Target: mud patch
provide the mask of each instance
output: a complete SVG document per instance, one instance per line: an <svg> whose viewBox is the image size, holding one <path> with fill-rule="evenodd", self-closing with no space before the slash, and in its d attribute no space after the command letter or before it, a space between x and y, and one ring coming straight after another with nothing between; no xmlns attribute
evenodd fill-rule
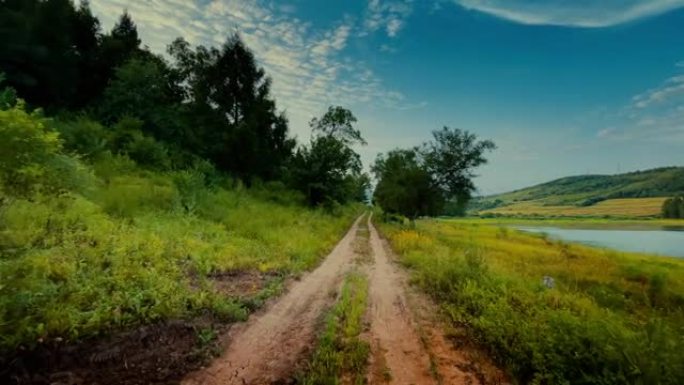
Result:
<svg viewBox="0 0 684 385"><path fill-rule="evenodd" d="M213 284L216 291L228 297L235 298L248 298L258 296L262 293L262 291L274 282L282 280L282 274L275 272L261 272L257 270L235 270L226 272L212 274L207 277Z"/></svg>
<svg viewBox="0 0 684 385"><path fill-rule="evenodd" d="M182 376L206 363L219 349L216 336L226 328L211 317L207 316L190 321L171 321L140 327L134 330L95 340L86 340L74 345L63 345L43 346L32 351L19 353L5 364L0 372L0 383L7 384L66 385L97 384L101 385L118 384L163 384L178 383Z"/></svg>

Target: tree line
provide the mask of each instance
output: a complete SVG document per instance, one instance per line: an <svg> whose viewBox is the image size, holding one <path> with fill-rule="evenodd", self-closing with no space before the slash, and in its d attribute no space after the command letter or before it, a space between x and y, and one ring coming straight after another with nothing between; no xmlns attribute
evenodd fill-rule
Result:
<svg viewBox="0 0 684 385"><path fill-rule="evenodd" d="M220 47L193 46L181 37L168 44L166 57L151 52L142 42L132 16L125 11L110 31L103 33L100 21L92 14L88 0L81 0L77 7L71 0L6 0L0 3L0 83L0 108L15 110L3 117L8 126L21 120L22 130L3 129L5 143L40 143L53 137L50 128L40 129L43 121L30 120L36 113L49 115L59 137L59 149L86 160L94 160L106 153L128 157L140 166L154 170L212 169L248 184L258 181L275 181L300 191L310 205L344 204L351 201L365 201L371 185L370 177L364 173L360 157L354 147L367 144L356 127L357 119L349 109L332 105L321 117L310 120L311 138L308 144L299 143L290 135L288 118L278 109L271 91L271 80L237 33L231 34ZM474 189L473 170L486 163L485 153L495 148L494 143L462 130L445 128L432 134L434 139L414 148L394 150L377 158L371 168L377 183L372 201L389 213L401 214L412 219L425 215L462 214ZM9 167L11 159L30 159L24 154L17 156L18 147L7 146L5 166ZM12 183L19 183L14 171L7 168L3 191L12 191ZM18 164L11 167L30 170L32 166ZM56 159L35 153L35 159ZM60 169L42 164L43 169ZM43 173L40 180L50 179Z"/></svg>
<svg viewBox="0 0 684 385"><path fill-rule="evenodd" d="M132 16L124 11L110 32L103 32L100 21L92 14L88 0L81 0L77 7L71 0L7 0L0 3L0 62L2 107L41 111L52 118L65 149L83 158L93 158L107 152L125 155L145 167L156 170L191 168L207 160L215 169L247 184L257 181L279 181L302 192L311 205L342 203L364 199L370 180L362 170L360 159L353 146L366 143L355 126L356 119L350 110L340 107L330 107L324 115L311 121L312 137L308 144L298 144L290 134L287 116L278 109L271 91L271 80L237 33L230 35L220 47L192 46L181 37L170 43L167 50L168 59L144 47Z"/></svg>

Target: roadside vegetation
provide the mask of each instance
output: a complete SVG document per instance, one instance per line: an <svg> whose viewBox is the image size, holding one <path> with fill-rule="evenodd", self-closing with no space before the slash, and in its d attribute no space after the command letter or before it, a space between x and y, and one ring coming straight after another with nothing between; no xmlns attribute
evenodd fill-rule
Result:
<svg viewBox="0 0 684 385"><path fill-rule="evenodd" d="M86 0L76 6L70 1L8 1L0 9L0 120L0 368L0 379L12 374L5 371L8 363L23 365L12 357L58 345L62 346L165 320L206 315L228 322L243 319L271 293L280 279L315 267L358 215L369 183L354 147L365 144L352 113L343 107L332 107L311 122L312 138L308 144L299 144L290 136L288 118L278 109L270 90L271 81L238 34L228 36L221 47L192 47L180 37L168 47L170 61L144 48L132 17L124 12L111 31L103 33ZM244 275L258 281L256 294L230 286Z"/></svg>
<svg viewBox="0 0 684 385"><path fill-rule="evenodd" d="M306 371L297 382L301 384L313 385L354 384L360 385L366 383L366 368L370 352L370 345L360 336L364 328L363 322L368 302L368 280L366 276L357 272L352 272L347 277L342 288L338 301L326 317L324 329Z"/></svg>
<svg viewBox="0 0 684 385"><path fill-rule="evenodd" d="M684 323L684 262L677 259L625 253L570 244L519 232L503 227L456 220L442 221L419 220L413 229L394 224L381 224L381 229L401 257L401 262L412 271L413 281L441 304L445 314L456 326L464 327L470 338L482 346L521 383L600 383L604 384L645 383L678 384L684 382L684 360L679 353L684 346L681 327Z"/></svg>

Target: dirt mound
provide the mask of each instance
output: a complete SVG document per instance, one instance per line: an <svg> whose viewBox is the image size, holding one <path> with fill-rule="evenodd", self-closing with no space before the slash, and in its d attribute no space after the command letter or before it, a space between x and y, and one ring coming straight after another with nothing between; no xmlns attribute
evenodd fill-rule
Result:
<svg viewBox="0 0 684 385"><path fill-rule="evenodd" d="M44 346L29 352L21 353L15 356L0 373L0 383L7 384L66 385L97 384L101 385L118 384L160 384L177 383L184 374L202 365L215 347L212 342L201 340L202 331L220 327L211 318L205 317L190 321L172 321L141 327L135 330L96 340L84 341L75 345L64 345Z"/></svg>

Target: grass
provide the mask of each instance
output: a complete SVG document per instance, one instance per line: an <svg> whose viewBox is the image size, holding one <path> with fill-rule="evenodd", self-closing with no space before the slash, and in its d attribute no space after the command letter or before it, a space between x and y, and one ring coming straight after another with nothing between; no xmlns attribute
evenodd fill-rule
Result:
<svg viewBox="0 0 684 385"><path fill-rule="evenodd" d="M472 220L418 221L414 230L384 223L381 227L404 264L412 270L413 281L439 302L453 323L466 329L473 340L480 344L521 383L544 384L582 383L619 384L675 384L684 383L684 358L680 353L684 346L684 260L619 252L560 242L493 225L493 221ZM555 287L547 288L542 282L545 276L554 277Z"/></svg>
<svg viewBox="0 0 684 385"><path fill-rule="evenodd" d="M354 250L357 257L357 262L362 263L372 263L372 251L369 240L370 234L365 214L359 222L357 228L356 237L354 243Z"/></svg>
<svg viewBox="0 0 684 385"><path fill-rule="evenodd" d="M27 349L61 339L67 342L109 333L113 331L165 319L193 316L208 311L227 321L244 319L252 306L241 299L223 296L215 286L211 276L217 273L248 270L293 274L313 268L337 241L360 211L357 207L338 207L333 212L305 208L287 191L278 185L256 186L248 189L224 179L207 188L206 183L185 183L199 176L186 172L152 172L142 170L124 159L114 157L96 162L90 169L91 185L54 197L37 197L30 199L0 199L0 357L18 348Z"/></svg>
<svg viewBox="0 0 684 385"><path fill-rule="evenodd" d="M519 215L528 216L532 215L551 216L589 216L600 217L604 216L617 217L654 217L660 215L662 206L666 198L628 198L624 199L611 199L599 202L590 206L554 205L547 205L540 201L528 201L518 202L488 210L484 210L479 214Z"/></svg>
<svg viewBox="0 0 684 385"><path fill-rule="evenodd" d="M368 280L363 274L352 272L347 276L338 301L326 318L324 331L321 336L306 373L301 376L297 383L315 385L328 385L344 383L357 384L365 384L366 367L370 351L370 345L359 337L363 329L363 321L368 299Z"/></svg>

